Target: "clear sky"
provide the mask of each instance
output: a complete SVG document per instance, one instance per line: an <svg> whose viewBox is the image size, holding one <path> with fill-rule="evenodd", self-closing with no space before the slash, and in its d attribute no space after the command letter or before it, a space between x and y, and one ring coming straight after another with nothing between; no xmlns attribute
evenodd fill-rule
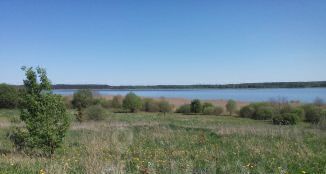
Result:
<svg viewBox="0 0 326 174"><path fill-rule="evenodd" d="M253 82L292 81L305 81L326 80L326 0L318 0L206 0L105 0L101 1L95 0L45 0L20 0L0 0L0 83L21 84L25 74L20 70L21 65L45 67L53 83L86 84L95 83L115 85L192 84L215 84Z"/></svg>

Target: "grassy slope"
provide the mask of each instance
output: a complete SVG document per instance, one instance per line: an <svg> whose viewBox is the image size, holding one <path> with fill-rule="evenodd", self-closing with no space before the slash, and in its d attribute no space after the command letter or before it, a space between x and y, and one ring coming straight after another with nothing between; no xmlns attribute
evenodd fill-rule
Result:
<svg viewBox="0 0 326 174"><path fill-rule="evenodd" d="M310 173L326 173L326 133L320 130L311 128L308 124L302 123L296 126L274 126L268 122L224 116L201 116L173 114L162 115L154 113L123 114L109 113L107 119L101 122L88 122L80 124L74 123L69 131L63 147L58 149L53 159L46 159L38 157L29 157L13 151L10 142L4 138L8 127L8 118L19 113L9 110L0 110L0 154L2 153L0 160L0 173L36 173L43 169L48 173L99 173L103 172L140 173L246 173L300 173L304 171Z"/></svg>

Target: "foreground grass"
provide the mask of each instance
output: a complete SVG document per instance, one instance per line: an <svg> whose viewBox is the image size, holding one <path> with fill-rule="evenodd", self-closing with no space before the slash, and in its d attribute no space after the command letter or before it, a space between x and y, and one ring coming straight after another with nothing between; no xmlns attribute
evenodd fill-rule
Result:
<svg viewBox="0 0 326 174"><path fill-rule="evenodd" d="M1 122L0 129L0 173L47 173L154 173L306 173L326 173L326 132L312 128L307 124L303 123L295 126L275 126L268 122L224 116L213 116L169 114L165 115L153 113L123 114L109 113L105 121L97 122L74 123L69 131L62 148L58 149L54 157L50 159L38 157L32 157L13 151L12 146L5 136L10 124L9 117L19 113L15 111L1 110L0 115Z"/></svg>

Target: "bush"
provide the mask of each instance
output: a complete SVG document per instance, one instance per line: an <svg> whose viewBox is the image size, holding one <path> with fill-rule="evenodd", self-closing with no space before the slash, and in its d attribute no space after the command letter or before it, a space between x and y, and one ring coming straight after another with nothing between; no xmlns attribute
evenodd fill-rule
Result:
<svg viewBox="0 0 326 174"><path fill-rule="evenodd" d="M196 99L194 101L193 99L190 105L191 107L190 108L192 113L201 113L202 111L202 106L200 100Z"/></svg>
<svg viewBox="0 0 326 174"><path fill-rule="evenodd" d="M302 121L305 119L305 114L304 109L300 108L292 108L289 113L296 114L299 120Z"/></svg>
<svg viewBox="0 0 326 174"><path fill-rule="evenodd" d="M223 113L223 108L218 106L217 107L211 106L207 106L209 107L205 107L203 110L203 114L208 115L219 115Z"/></svg>
<svg viewBox="0 0 326 174"><path fill-rule="evenodd" d="M16 89L12 86L5 84L0 84L0 108L14 108L18 106L19 98L20 97L17 89Z"/></svg>
<svg viewBox="0 0 326 174"><path fill-rule="evenodd" d="M123 108L131 112L135 112L140 109L142 108L142 101L140 97L139 97L135 94L131 92L127 94L123 101Z"/></svg>
<svg viewBox="0 0 326 174"><path fill-rule="evenodd" d="M173 107L168 101L164 100L159 100L161 101L158 101L159 112L165 113L164 114L172 111Z"/></svg>
<svg viewBox="0 0 326 174"><path fill-rule="evenodd" d="M203 108L203 114L206 115L214 115L214 107L212 106L207 106Z"/></svg>
<svg viewBox="0 0 326 174"><path fill-rule="evenodd" d="M74 108L85 108L93 104L94 100L93 102L93 95L91 90L89 89L83 89L79 90L75 93L74 93L73 97L72 104Z"/></svg>
<svg viewBox="0 0 326 174"><path fill-rule="evenodd" d="M303 106L303 107L305 114L305 120L312 123L318 123L320 120L322 116L323 112L321 108L317 106L311 104L307 105Z"/></svg>
<svg viewBox="0 0 326 174"><path fill-rule="evenodd" d="M221 115L224 111L223 107L219 106L215 106L217 107L214 107L214 114L217 115Z"/></svg>
<svg viewBox="0 0 326 174"><path fill-rule="evenodd" d="M159 103L154 100L150 98L146 98L144 99L143 100L143 111L148 112L159 112L160 110L160 109L158 104Z"/></svg>
<svg viewBox="0 0 326 174"><path fill-rule="evenodd" d="M120 95L116 95L118 96L114 96L112 100L112 104L111 102L113 108L117 108L118 109L122 108L123 101L123 97Z"/></svg>
<svg viewBox="0 0 326 174"><path fill-rule="evenodd" d="M105 112L106 112L104 108L100 105L93 105L85 109L85 115L87 120L91 120L96 121L104 120L105 116Z"/></svg>
<svg viewBox="0 0 326 174"><path fill-rule="evenodd" d="M46 92L51 90L51 84L48 78L44 69L40 68L36 68L36 72L31 68L22 67L22 70L24 70L26 75L26 80L24 80L24 85L26 91L23 96L23 103L20 118L24 122L26 126L25 131L17 131L12 134L11 139L16 146L20 146L22 145L27 147L30 149L39 149L46 155L52 156L56 148L60 147L65 136L70 123L70 119L67 114L65 105L61 96Z"/></svg>
<svg viewBox="0 0 326 174"><path fill-rule="evenodd" d="M252 118L254 116L255 112L255 108L251 105L249 105L242 107L240 110L240 117L248 118Z"/></svg>
<svg viewBox="0 0 326 174"><path fill-rule="evenodd" d="M176 110L176 113L180 113L187 114L191 113L191 108L190 104L185 104L181 106Z"/></svg>
<svg viewBox="0 0 326 174"><path fill-rule="evenodd" d="M13 115L10 117L10 122L16 124L21 123L21 120L19 116Z"/></svg>
<svg viewBox="0 0 326 174"><path fill-rule="evenodd" d="M276 116L273 117L273 124L278 125L292 125L297 124L297 123L299 120L299 116L297 114L291 113L283 113L285 114L280 114Z"/></svg>
<svg viewBox="0 0 326 174"><path fill-rule="evenodd" d="M272 119L275 113L275 109L273 107L269 106L261 106L263 107L258 107L253 118L253 119L260 120L267 120Z"/></svg>
<svg viewBox="0 0 326 174"><path fill-rule="evenodd" d="M202 112L204 112L205 108L210 107L214 107L214 105L212 103L206 102L204 104L203 102L202 108Z"/></svg>
<svg viewBox="0 0 326 174"><path fill-rule="evenodd" d="M231 115L236 111L237 105L236 107L236 102L233 100L229 100L226 105L226 108L227 110L230 114Z"/></svg>
<svg viewBox="0 0 326 174"><path fill-rule="evenodd" d="M107 109L111 107L111 101L104 98L98 97L100 98L93 99L92 105L100 105L104 108L108 108Z"/></svg>

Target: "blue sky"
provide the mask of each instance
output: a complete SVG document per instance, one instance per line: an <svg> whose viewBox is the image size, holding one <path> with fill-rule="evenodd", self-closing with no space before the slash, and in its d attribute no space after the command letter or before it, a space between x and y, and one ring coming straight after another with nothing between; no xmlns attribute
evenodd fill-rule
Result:
<svg viewBox="0 0 326 174"><path fill-rule="evenodd" d="M215 84L253 82L288 81L303 81L326 80L326 0L272 0L230 0L221 1L175 0L143 0L71 1L49 0L30 1L0 0L0 82L15 84L21 84L24 76L20 69L21 65L45 67L53 83L65 83L74 84L95 83L116 85L187 84Z"/></svg>

